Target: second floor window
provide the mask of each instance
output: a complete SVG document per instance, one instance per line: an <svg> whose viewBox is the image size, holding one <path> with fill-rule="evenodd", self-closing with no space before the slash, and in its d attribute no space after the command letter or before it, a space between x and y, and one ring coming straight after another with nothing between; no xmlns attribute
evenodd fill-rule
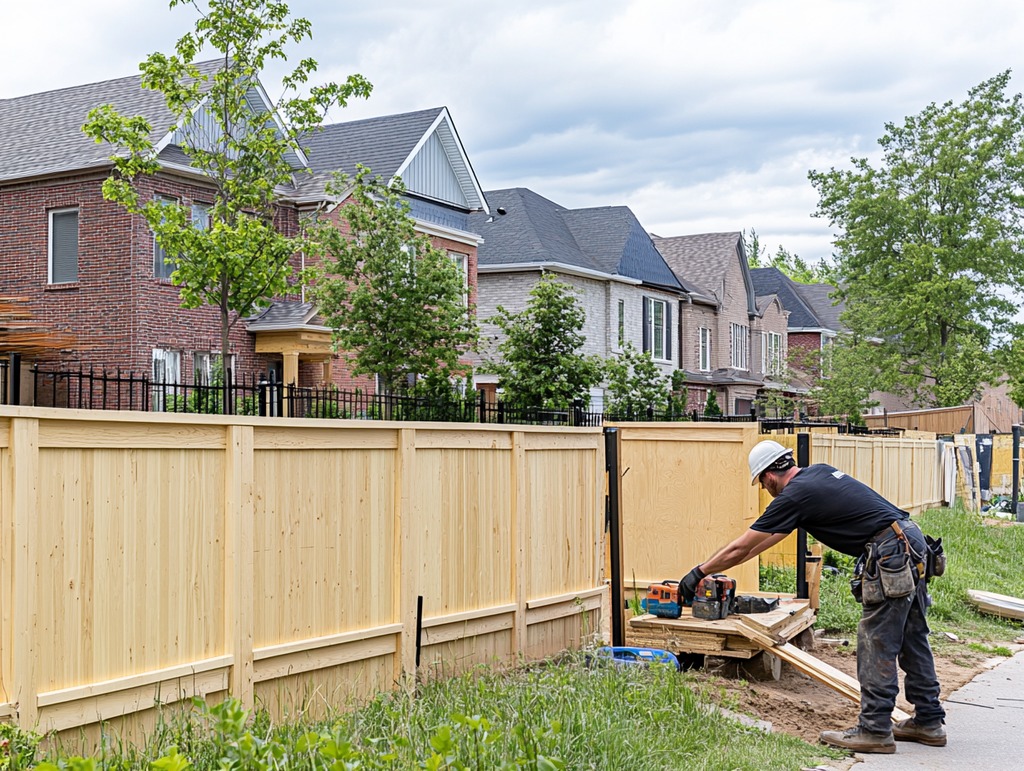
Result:
<svg viewBox="0 0 1024 771"><path fill-rule="evenodd" d="M617 344L620 349L625 345L625 300L620 298L617 302Z"/></svg>
<svg viewBox="0 0 1024 771"><path fill-rule="evenodd" d="M463 302L464 306L468 307L469 290L468 275L468 255L456 252L448 252L449 259L455 264L461 275L463 287Z"/></svg>
<svg viewBox="0 0 1024 771"><path fill-rule="evenodd" d="M169 279L177 267L176 261L173 257L169 259L166 251L159 243L154 233L154 278ZM177 200L172 198L162 197L157 198L162 204L169 205L177 205Z"/></svg>
<svg viewBox="0 0 1024 771"><path fill-rule="evenodd" d="M666 361L671 359L671 312L669 304L665 301L653 298L644 298L644 319L643 351L651 353L654 360Z"/></svg>
<svg viewBox="0 0 1024 771"><path fill-rule="evenodd" d="M699 354L698 365L700 371L711 371L711 332L710 328L701 327L699 330Z"/></svg>
<svg viewBox="0 0 1024 771"><path fill-rule="evenodd" d="M762 337L763 345L762 353L764 365L764 370L765 374L774 376L781 375L783 370L782 361L782 338L781 334L773 332L768 332Z"/></svg>
<svg viewBox="0 0 1024 771"><path fill-rule="evenodd" d="M748 369L749 343L749 327L743 325L732 323L731 328L731 364L732 368L744 370Z"/></svg>
<svg viewBox="0 0 1024 771"><path fill-rule="evenodd" d="M75 283L78 279L79 212L76 208L49 211L49 267L48 284Z"/></svg>

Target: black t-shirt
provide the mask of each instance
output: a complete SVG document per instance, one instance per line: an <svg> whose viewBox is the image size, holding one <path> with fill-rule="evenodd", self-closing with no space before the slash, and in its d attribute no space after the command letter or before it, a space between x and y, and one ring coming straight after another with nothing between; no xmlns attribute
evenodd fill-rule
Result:
<svg viewBox="0 0 1024 771"><path fill-rule="evenodd" d="M803 469L792 478L778 497L774 498L759 519L750 527L754 530L767 533L789 533L800 526L816 539L831 548L852 556L860 555L869 539L894 521L907 519L908 515L866 485L826 464L815 464Z"/></svg>

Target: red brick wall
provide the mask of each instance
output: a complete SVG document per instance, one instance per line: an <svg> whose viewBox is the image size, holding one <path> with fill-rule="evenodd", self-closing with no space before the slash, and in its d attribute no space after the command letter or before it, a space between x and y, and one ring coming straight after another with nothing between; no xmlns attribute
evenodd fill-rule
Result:
<svg viewBox="0 0 1024 771"><path fill-rule="evenodd" d="M788 333L788 358L792 366L816 376L820 362L821 334L814 332Z"/></svg>
<svg viewBox="0 0 1024 771"><path fill-rule="evenodd" d="M36 318L51 328L69 331L76 337L75 349L64 354L65 361L91 367L149 373L154 347L181 351L183 380L191 380L193 352L220 351L220 324L218 308L182 309L178 289L167 281L153 276L153 235L142 218L129 215L118 205L103 200L101 187L105 174L91 174L0 188L0 254L4 255L4 269L0 275L0 294L26 297ZM79 208L79 241L78 282L48 286L49 211L69 207ZM212 201L209 189L169 176L158 176L141 183L143 197L158 194L174 197L186 203ZM254 354L253 339L238 322L231 333L231 348L241 373L255 374L266 369L265 357ZM294 209L283 208L277 218L283 231L294 232L298 225Z"/></svg>

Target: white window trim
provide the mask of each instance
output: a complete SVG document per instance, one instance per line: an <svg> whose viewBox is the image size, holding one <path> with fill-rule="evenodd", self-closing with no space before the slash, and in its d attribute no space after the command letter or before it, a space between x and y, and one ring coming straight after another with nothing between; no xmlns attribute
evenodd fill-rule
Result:
<svg viewBox="0 0 1024 771"><path fill-rule="evenodd" d="M711 329L707 327L699 327L698 338L698 371L707 372L711 371Z"/></svg>
<svg viewBox="0 0 1024 771"><path fill-rule="evenodd" d="M459 268L462 274L463 292L463 306L469 308L469 295L468 254L452 251L447 251L448 256Z"/></svg>
<svg viewBox="0 0 1024 771"><path fill-rule="evenodd" d="M770 331L765 333L762 338L763 342L763 363L765 375L778 376L782 374L782 334ZM773 340L774 342L774 352L773 349Z"/></svg>
<svg viewBox="0 0 1024 771"><path fill-rule="evenodd" d="M76 206L71 206L48 210L48 274L47 283L53 285L54 283L53 268L54 263L53 244L54 229L53 222L54 215L72 212L78 213L77 229L78 231L76 241L80 241L80 226L81 222L80 207ZM76 257L76 277L75 281L58 283L65 284L77 283L78 279L78 275L80 267L78 257Z"/></svg>
<svg viewBox="0 0 1024 771"><path fill-rule="evenodd" d="M730 365L733 370L749 371L749 327L733 322L730 327L731 331L731 348Z"/></svg>
<svg viewBox="0 0 1024 771"><path fill-rule="evenodd" d="M647 300L649 304L648 313L648 338L650 342L650 355L655 362L671 363L671 359L664 354L669 350L670 332L668 321L668 301L650 296ZM656 350L655 304L660 304L662 308L662 320L661 335L662 357L656 356Z"/></svg>
<svg viewBox="0 0 1024 771"><path fill-rule="evenodd" d="M153 278L162 281L170 281L170 278L176 268L176 259L174 260L175 268L166 262L167 253L157 241L156 233L151 230L153 237ZM166 204L180 205L181 201L177 198L166 195L158 194L154 198L160 202ZM158 273L157 268L157 258L158 252L162 253L164 258L161 266L162 270ZM162 275L162 272L170 269L167 275Z"/></svg>
<svg viewBox="0 0 1024 771"><path fill-rule="evenodd" d="M627 340L625 319L626 315L625 307L626 303L625 298L618 298L616 301L615 325L613 335L613 350L617 352L623 351Z"/></svg>

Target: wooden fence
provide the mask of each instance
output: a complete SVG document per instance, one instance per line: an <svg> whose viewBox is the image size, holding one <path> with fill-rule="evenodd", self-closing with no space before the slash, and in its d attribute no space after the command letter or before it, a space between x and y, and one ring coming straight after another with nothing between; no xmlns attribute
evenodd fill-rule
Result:
<svg viewBox="0 0 1024 771"><path fill-rule="evenodd" d="M667 579L678 580L681 575L750 526L758 514L756 489L750 485L746 454L761 437L754 423L631 423L618 425L621 437L621 473L623 548L623 579L629 599L632 588L643 589L650 583ZM758 589L758 566L753 561L729 570L743 592Z"/></svg>
<svg viewBox="0 0 1024 771"><path fill-rule="evenodd" d="M941 454L934 439L863 437L813 433L810 439L810 463L828 463L863 482L900 508L914 514L926 509L943 505ZM793 566L796 561L796 538L795 533L761 555L761 563ZM778 435L771 438L796 451L797 435ZM765 490L759 492L759 512L763 512L772 499Z"/></svg>
<svg viewBox="0 0 1024 771"><path fill-rule="evenodd" d="M604 455L600 429L536 427L259 419L0 407L0 717L28 728L67 730L109 721L127 732L151 719L154 704L228 693L281 715L303 709L316 713L384 689L414 675L446 672L477 664L541 658L577 643L601 622Z"/></svg>

